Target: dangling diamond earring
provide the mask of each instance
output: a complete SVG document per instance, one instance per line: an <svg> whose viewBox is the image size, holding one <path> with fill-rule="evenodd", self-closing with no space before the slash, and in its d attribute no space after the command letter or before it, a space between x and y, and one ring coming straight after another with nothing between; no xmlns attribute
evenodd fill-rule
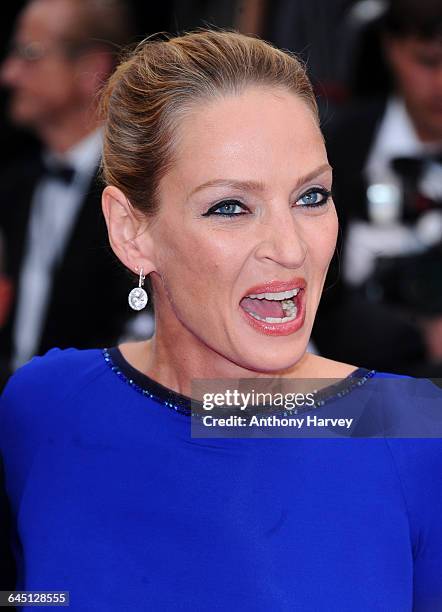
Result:
<svg viewBox="0 0 442 612"><path fill-rule="evenodd" d="M143 274L143 268L140 268L139 283L138 287L132 289L129 294L128 299L129 304L131 308L137 311L141 310L146 306L148 301L148 297L146 291L142 288L144 283L145 276Z"/></svg>

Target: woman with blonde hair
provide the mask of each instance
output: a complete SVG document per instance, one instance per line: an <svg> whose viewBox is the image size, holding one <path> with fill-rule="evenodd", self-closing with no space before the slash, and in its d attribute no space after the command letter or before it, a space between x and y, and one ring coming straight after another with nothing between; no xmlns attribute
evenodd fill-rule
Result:
<svg viewBox="0 0 442 612"><path fill-rule="evenodd" d="M0 405L0 441L13 528L10 537L17 568L17 589L70 591L70 610L131 610L370 611L441 610L442 597L442 446L439 439L392 439L383 434L363 438L355 426L342 436L331 431L332 439L219 435L208 440L191 434L191 419L203 422L204 415L191 416L194 379L215 379L290 382L318 380L307 404L292 413L305 421L357 412L361 406L391 418L440 406L441 392L429 382L390 377L349 364L334 362L306 351L339 226L331 193L332 177L319 125L316 102L304 68L295 57L260 40L233 32L200 31L165 40L146 40L120 64L104 91L105 128L103 209L113 252L137 280L128 299L135 310L146 304L145 281L148 277L155 304L156 333L151 340L95 350L53 349L22 368L9 381Z"/></svg>

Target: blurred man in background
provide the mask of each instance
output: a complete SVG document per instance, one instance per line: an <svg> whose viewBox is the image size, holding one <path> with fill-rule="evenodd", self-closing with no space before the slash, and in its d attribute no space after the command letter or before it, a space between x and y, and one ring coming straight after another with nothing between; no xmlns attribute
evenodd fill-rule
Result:
<svg viewBox="0 0 442 612"><path fill-rule="evenodd" d="M4 325L9 312L12 296L12 283L5 271L6 264L4 250L4 239L0 231L0 329ZM8 362L5 358L0 356L0 390L6 382L9 372L9 366Z"/></svg>
<svg viewBox="0 0 442 612"><path fill-rule="evenodd" d="M334 192L343 230L342 284L326 295L314 336L321 352L327 356L379 369L442 377L442 37L442 5L440 0L391 0L380 24L384 53L395 83L395 90L384 99L345 109L340 118L329 127L327 140L330 160L334 168ZM346 337L336 338L332 330L348 329Z"/></svg>
<svg viewBox="0 0 442 612"><path fill-rule="evenodd" d="M101 154L101 134L96 109L100 89L114 67L121 46L127 43L131 34L131 25L125 4L116 0L31 0L19 16L9 52L0 70L0 82L10 90L10 118L17 124L33 131L42 143L41 155L22 160L0 176L0 227L3 231L7 273L15 289L12 305L0 332L0 355L13 369L54 346L84 348L114 343L115 330L122 329L129 313L126 297L130 284L127 277L117 265L108 247L105 224L101 214L100 193L97 175Z"/></svg>

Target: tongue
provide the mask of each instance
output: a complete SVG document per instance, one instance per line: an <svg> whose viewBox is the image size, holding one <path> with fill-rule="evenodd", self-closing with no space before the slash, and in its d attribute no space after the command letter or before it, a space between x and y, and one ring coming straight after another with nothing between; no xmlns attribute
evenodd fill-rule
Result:
<svg viewBox="0 0 442 612"><path fill-rule="evenodd" d="M247 310L251 311L256 314L263 318L268 317L279 318L283 318L285 315L280 301L263 299L251 298L246 297L241 300L240 305Z"/></svg>

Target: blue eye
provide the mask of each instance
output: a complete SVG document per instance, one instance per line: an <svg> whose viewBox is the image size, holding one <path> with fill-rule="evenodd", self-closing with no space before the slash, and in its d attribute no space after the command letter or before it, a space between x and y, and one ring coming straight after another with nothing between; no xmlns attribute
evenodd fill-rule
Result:
<svg viewBox="0 0 442 612"><path fill-rule="evenodd" d="M213 215L229 217L238 216L246 214L245 208L239 201L235 200L226 200L213 206L205 213L201 216L209 216Z"/></svg>
<svg viewBox="0 0 442 612"><path fill-rule="evenodd" d="M297 202L299 202L301 207L317 207L326 204L331 195L331 192L325 189L319 188L313 188L308 191L301 196Z"/></svg>

